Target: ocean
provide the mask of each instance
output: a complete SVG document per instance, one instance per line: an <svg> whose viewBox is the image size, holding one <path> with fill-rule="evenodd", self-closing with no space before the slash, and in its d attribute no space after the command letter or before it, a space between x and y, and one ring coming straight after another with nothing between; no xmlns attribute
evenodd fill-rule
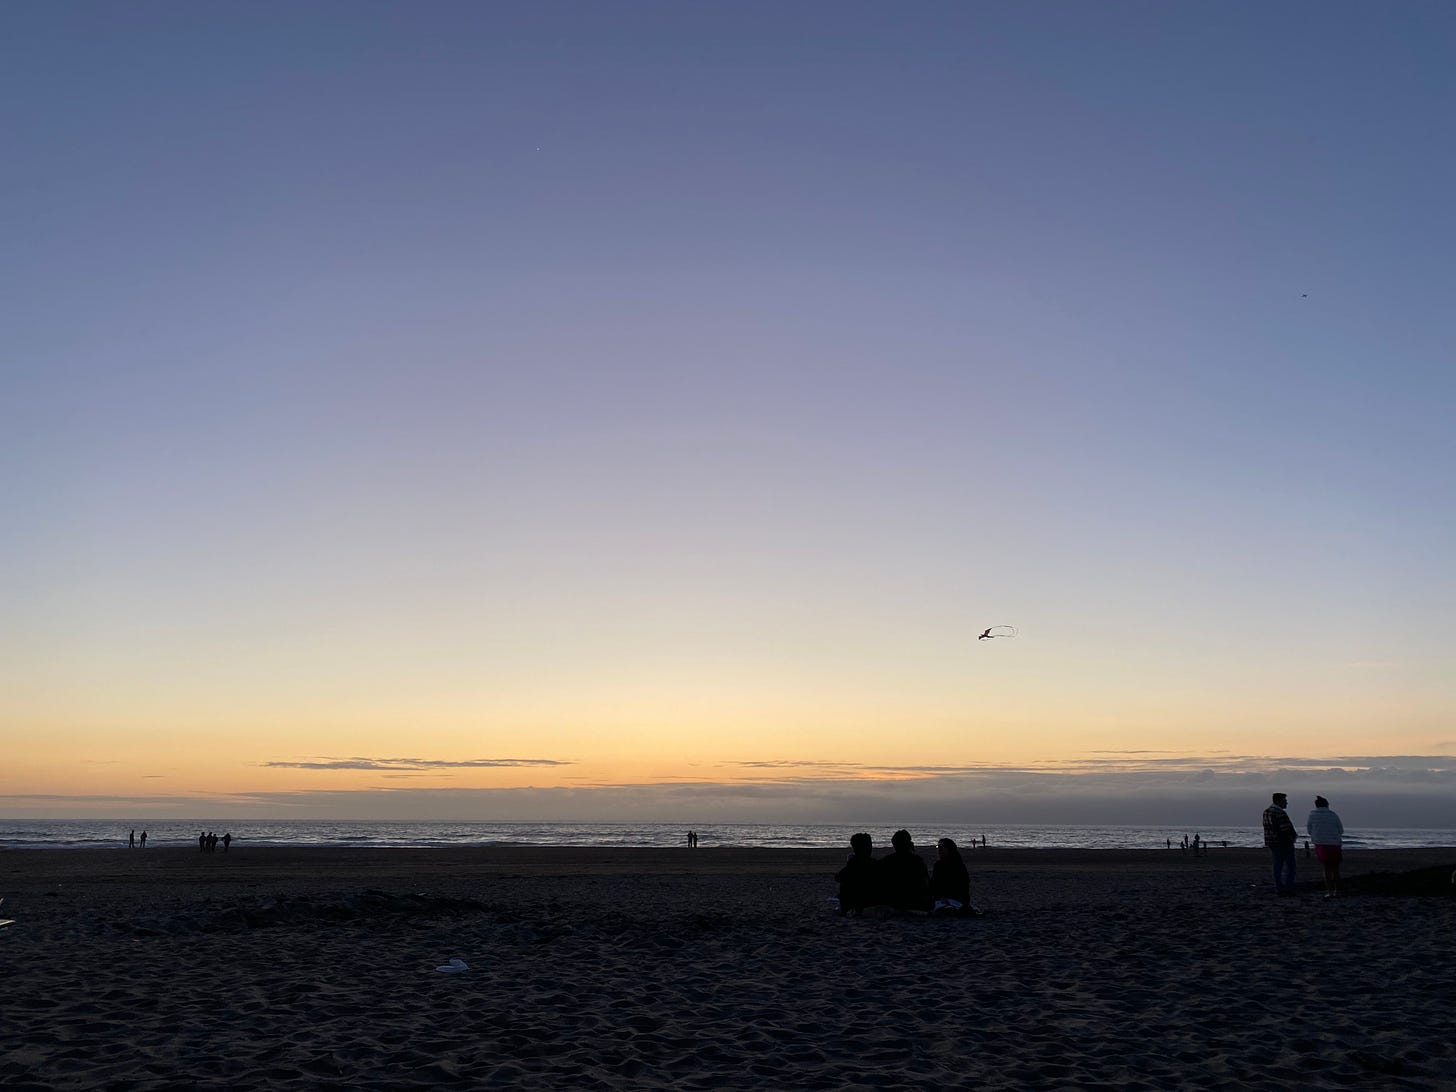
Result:
<svg viewBox="0 0 1456 1092"><path fill-rule="evenodd" d="M199 832L232 833L236 846L427 847L514 845L610 847L685 847L687 826L661 823L529 823L412 821L240 820L229 826L200 820L159 822L148 827L148 847L195 845ZM1161 848L1197 834L1214 847L1262 847L1262 830L1257 827L1214 827L1200 830L1127 826L990 825L947 829L928 824L909 827L922 849L931 850L937 838L947 835L966 847L984 837L991 848L1071 848L1104 849ZM891 829L846 825L750 824L711 824L695 827L701 847L845 848L854 831L867 828L878 844L888 846ZM93 820L0 820L0 849L126 847L131 825ZM1374 829L1348 833L1344 842L1351 848L1419 848L1456 846L1456 829Z"/></svg>

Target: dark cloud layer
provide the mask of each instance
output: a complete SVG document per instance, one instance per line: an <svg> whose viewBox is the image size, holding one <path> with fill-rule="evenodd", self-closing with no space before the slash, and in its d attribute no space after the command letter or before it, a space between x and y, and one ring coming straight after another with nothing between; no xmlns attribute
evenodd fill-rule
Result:
<svg viewBox="0 0 1456 1092"><path fill-rule="evenodd" d="M1200 826L1254 826L1272 791L1288 792L1296 814L1319 793L1329 798L1350 828L1456 828L1456 760L1449 756L1373 756L1315 759L1230 756L1218 759L1168 759L1149 764L1117 758L1047 766L902 767L744 761L714 768L715 777L649 784L593 783L565 787L488 789L430 788L388 783L389 771L461 768L467 763L413 759L329 760L369 764L322 768L380 770L382 783L369 789L248 792L221 796L148 796L114 797L0 796L0 812L61 817L146 812L170 816L501 820L615 820L715 822L926 824L1129 824L1194 829ZM557 760L486 760L470 764L567 765Z"/></svg>
<svg viewBox="0 0 1456 1092"><path fill-rule="evenodd" d="M441 760L410 758L376 758L354 757L307 760L274 760L260 763L262 767L319 770L423 771L478 768L527 767L551 767L573 765L569 761L535 758L501 758L458 760Z"/></svg>

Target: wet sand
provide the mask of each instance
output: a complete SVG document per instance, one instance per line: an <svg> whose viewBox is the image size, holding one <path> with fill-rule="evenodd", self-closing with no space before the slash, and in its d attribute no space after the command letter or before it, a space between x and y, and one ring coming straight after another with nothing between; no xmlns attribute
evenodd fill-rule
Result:
<svg viewBox="0 0 1456 1092"><path fill-rule="evenodd" d="M16 922L0 931L0 1086L6 1089L177 1088L684 1088L1456 1088L1456 1038L1451 1017L1456 899L1359 895L1324 901L1316 862L1300 857L1301 896L1276 899L1263 850L1215 850L1198 859L1170 851L978 850L965 854L983 919L853 920L827 910L841 850L487 848L438 850L254 849L240 842L227 855L181 848L0 851L0 915ZM1352 851L1346 876L1456 865L1456 850ZM435 970L454 957L470 966L463 974Z"/></svg>

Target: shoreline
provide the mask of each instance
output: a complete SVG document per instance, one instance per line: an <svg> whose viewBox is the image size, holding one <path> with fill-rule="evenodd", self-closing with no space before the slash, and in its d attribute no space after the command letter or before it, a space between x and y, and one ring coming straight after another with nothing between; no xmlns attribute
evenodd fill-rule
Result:
<svg viewBox="0 0 1456 1092"><path fill-rule="evenodd" d="M164 845L132 850L127 847L0 847L0 863L24 858L38 861L113 862L117 857L197 861L310 859L319 862L416 860L436 863L496 861L517 864L534 861L537 866L568 869L604 864L653 868L698 861L717 867L787 867L791 865L842 861L849 847L814 847L702 846L697 848L636 846L550 845L523 843L441 846L339 846L252 844L240 839L229 849L204 854L194 846ZM961 849L966 862L1055 865L1059 867L1096 867L1110 863L1194 862L1267 858L1265 847L1212 847L1197 856L1174 848L995 847ZM1345 861L1405 861L1456 854L1456 846L1368 848L1346 845ZM934 842L916 845L921 856L934 858ZM876 848L876 857L889 852L888 845Z"/></svg>

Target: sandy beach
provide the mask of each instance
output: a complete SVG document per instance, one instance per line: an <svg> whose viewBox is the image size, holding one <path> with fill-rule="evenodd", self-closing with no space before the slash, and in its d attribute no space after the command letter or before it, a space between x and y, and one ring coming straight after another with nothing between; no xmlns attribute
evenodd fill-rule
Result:
<svg viewBox="0 0 1456 1092"><path fill-rule="evenodd" d="M983 919L854 920L828 911L840 850L490 848L438 850L250 849L241 843L226 854L183 849L0 851L0 916L16 923L0 930L0 1085L6 1089L347 1087L644 1088L1455 1088L1456 897L1378 894L1370 876L1456 864L1456 850L1350 851L1348 897L1324 901L1316 862L1300 858L1300 897L1276 899L1263 850L1217 850L1196 859L1175 851L978 850L966 854ZM470 969L439 972L453 957Z"/></svg>

